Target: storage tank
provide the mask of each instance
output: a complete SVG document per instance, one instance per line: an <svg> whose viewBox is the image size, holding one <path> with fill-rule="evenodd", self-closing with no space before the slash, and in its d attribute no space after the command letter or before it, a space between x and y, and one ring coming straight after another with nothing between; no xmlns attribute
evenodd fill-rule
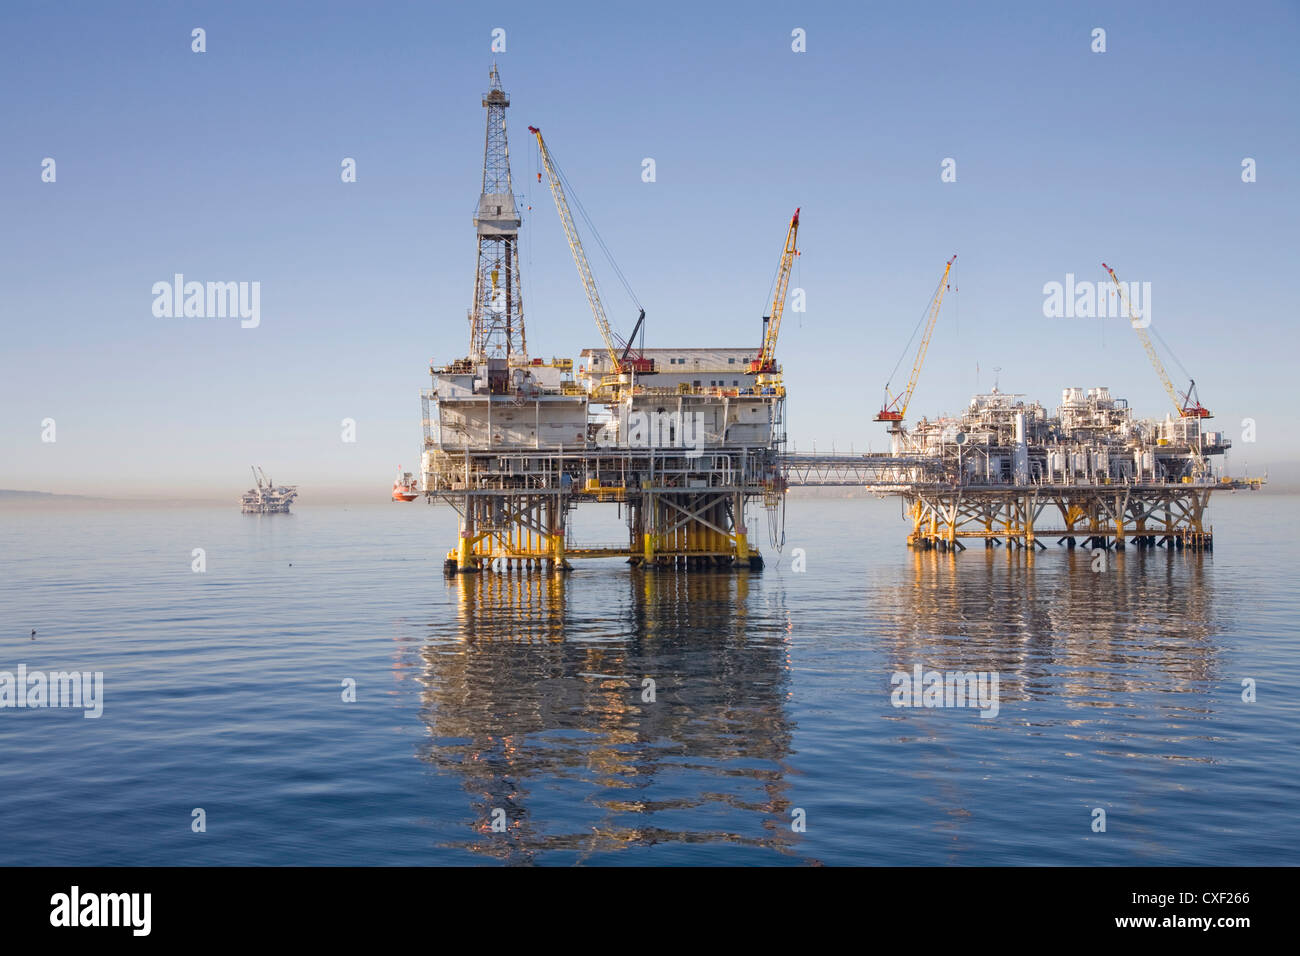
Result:
<svg viewBox="0 0 1300 956"><path fill-rule="evenodd" d="M1026 416L1024 412L1019 412L1015 414L1014 423L1013 480L1018 485L1027 484L1029 480L1029 465L1027 439Z"/></svg>

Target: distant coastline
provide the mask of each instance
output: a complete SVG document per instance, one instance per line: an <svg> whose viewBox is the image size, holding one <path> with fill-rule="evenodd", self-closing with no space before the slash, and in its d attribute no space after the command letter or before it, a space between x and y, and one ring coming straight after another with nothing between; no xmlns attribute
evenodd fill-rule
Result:
<svg viewBox="0 0 1300 956"><path fill-rule="evenodd" d="M93 501L98 500L109 500L102 498L79 495L72 495L28 490L0 489L0 499L57 499Z"/></svg>

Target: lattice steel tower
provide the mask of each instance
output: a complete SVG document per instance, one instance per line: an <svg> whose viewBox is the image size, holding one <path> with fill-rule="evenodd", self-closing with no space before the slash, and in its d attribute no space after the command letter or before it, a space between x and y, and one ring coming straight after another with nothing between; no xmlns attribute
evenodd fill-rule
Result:
<svg viewBox="0 0 1300 956"><path fill-rule="evenodd" d="M487 112L482 192L475 221L478 239L478 256L473 307L470 311L470 358L478 362L496 358L517 362L527 357L518 252L518 230L521 222L513 196L506 127L506 110L511 102L502 88L495 63L490 71L490 88L481 101Z"/></svg>

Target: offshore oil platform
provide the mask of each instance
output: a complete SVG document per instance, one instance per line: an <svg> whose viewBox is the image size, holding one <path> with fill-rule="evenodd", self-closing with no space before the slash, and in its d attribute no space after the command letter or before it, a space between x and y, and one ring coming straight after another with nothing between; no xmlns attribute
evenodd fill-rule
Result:
<svg viewBox="0 0 1300 956"><path fill-rule="evenodd" d="M760 347L649 349L636 345L646 315L611 255L610 264L641 314L626 339L614 333L570 208L570 186L538 128L529 126L603 347L584 349L576 374L572 359L530 358L526 343L518 245L521 219L513 191L506 131L507 96L494 65L482 103L487 115L482 184L476 217L478 253L467 356L431 369L432 387L422 390L423 452L419 495L451 504L459 515L459 537L443 564L447 574L520 568L570 569L569 559L622 557L640 568L762 568L763 559L750 538L748 510L759 502L767 510L769 543L783 547L786 490L795 486L852 486L900 498L911 524L910 547L964 551L966 539L1035 550L1047 540L1102 548L1159 547L1212 551L1214 535L1205 515L1213 491L1259 488L1261 479L1230 478L1214 467L1231 446L1222 433L1201 429L1211 414L1198 400L1194 380L1182 394L1175 388L1114 270L1104 267L1175 409L1164 420L1140 419L1106 388L1066 388L1056 411L997 390L974 397L962 415L904 425L956 257L949 259L917 329L922 334L906 389L886 399L875 420L888 426L891 452L873 455L797 455L785 453L785 387L774 355L798 241L799 209L789 221ZM616 503L627 525L627 542L599 544L574 541L568 518L577 504ZM603 250L609 251L579 202L575 204ZM416 493L408 475L402 487Z"/></svg>
<svg viewBox="0 0 1300 956"><path fill-rule="evenodd" d="M241 511L245 514L289 513L290 506L297 496L297 486L276 486L265 474L260 467L251 466L256 485L241 496Z"/></svg>
<svg viewBox="0 0 1300 956"><path fill-rule="evenodd" d="M918 422L909 430L903 425L950 278L950 258L924 317L924 330L906 389L894 397L889 393L875 420L886 423L892 444L889 454L854 456L789 456L784 463L790 485L849 485L900 498L912 525L907 544L922 549L965 550L964 539L983 540L985 546L1045 547L1043 538L1067 545L1123 549L1128 545L1212 551L1213 529L1204 518L1213 491L1260 488L1261 479L1227 477L1213 467L1232 445L1222 432L1203 431L1201 422L1214 416L1197 398L1194 380L1183 394L1175 389L1141 322L1132 316L1124 286L1103 263L1175 410L1163 420L1135 418L1125 399L1112 397L1108 388L1066 388L1054 416L1024 396L993 391L973 397L962 415Z"/></svg>
<svg viewBox="0 0 1300 956"><path fill-rule="evenodd" d="M784 387L774 353L796 248L798 210L790 221L761 348L646 349L633 347L646 312L624 340L613 333L569 205L570 188L537 127L532 128L559 216L604 347L582 351L583 363L575 373L572 359L530 358L526 342L518 244L521 219L513 192L506 131L507 96L494 65L482 103L487 115L482 186L475 223L479 251L466 357L430 369L431 387L422 391L424 446L420 481L424 497L449 502L459 515L459 537L443 564L447 574L520 568L570 569L570 559L621 557L642 568L761 568L763 559L749 539L747 508L759 500L776 515L783 506ZM626 520L627 541L614 544L580 543L570 535L569 514L579 504L616 503Z"/></svg>

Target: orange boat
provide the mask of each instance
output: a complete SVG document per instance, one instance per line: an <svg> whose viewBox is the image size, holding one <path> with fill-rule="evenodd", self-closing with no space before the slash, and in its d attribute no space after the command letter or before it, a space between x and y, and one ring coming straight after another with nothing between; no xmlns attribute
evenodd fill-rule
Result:
<svg viewBox="0 0 1300 956"><path fill-rule="evenodd" d="M419 496L418 486L410 472L401 472L400 467L397 479L393 482L392 500L410 502Z"/></svg>

